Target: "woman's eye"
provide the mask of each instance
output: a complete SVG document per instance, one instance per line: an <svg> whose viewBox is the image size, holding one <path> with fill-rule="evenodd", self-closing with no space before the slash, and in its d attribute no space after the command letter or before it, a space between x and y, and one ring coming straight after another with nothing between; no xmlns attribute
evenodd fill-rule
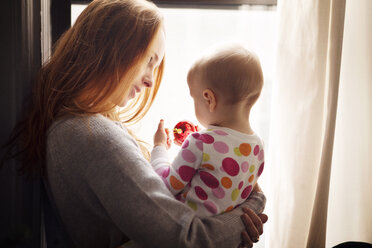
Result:
<svg viewBox="0 0 372 248"><path fill-rule="evenodd" d="M154 57L150 57L149 62L150 64L152 62L153 58Z"/></svg>

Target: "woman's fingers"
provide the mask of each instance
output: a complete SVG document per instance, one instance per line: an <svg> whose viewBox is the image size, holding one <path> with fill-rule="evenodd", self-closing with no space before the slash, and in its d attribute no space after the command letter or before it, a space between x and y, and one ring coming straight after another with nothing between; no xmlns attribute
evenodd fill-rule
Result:
<svg viewBox="0 0 372 248"><path fill-rule="evenodd" d="M255 214L254 211L248 208L243 208L243 211L248 214L250 218L255 226L256 230L258 231L259 235L262 235L263 231L263 223L260 217Z"/></svg>
<svg viewBox="0 0 372 248"><path fill-rule="evenodd" d="M266 223L268 220L268 216L265 214L259 214L260 220L261 218L262 223Z"/></svg>
<svg viewBox="0 0 372 248"><path fill-rule="evenodd" d="M243 231L241 234L241 237L243 241L243 244L239 247L253 247L253 243L250 238L247 232Z"/></svg>
<svg viewBox="0 0 372 248"><path fill-rule="evenodd" d="M241 217L246 229L246 233L247 232L249 236L251 241L256 242L259 240L259 235L260 235L258 230L256 226L251 218L248 214L243 214Z"/></svg>

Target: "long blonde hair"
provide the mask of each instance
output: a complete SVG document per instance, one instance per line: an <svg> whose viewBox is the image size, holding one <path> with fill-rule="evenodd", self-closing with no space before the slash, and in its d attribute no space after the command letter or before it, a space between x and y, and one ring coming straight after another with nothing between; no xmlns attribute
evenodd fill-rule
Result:
<svg viewBox="0 0 372 248"><path fill-rule="evenodd" d="M163 72L164 60L155 71L153 87L147 89L124 110L124 114L120 114L112 99L127 95L131 87L132 82L145 60L150 46L155 36L162 26L163 18L155 4L142 0L95 0L89 4L77 19L74 25L62 35L55 45L54 53L50 59L41 69L35 80L31 103L25 113L25 118L16 127L7 145L6 159L11 158L19 158L22 162L21 171L29 175L37 174L43 175L45 167L46 145L47 130L56 119L68 115L90 115L99 113L113 120L121 120L126 123L140 120L151 106L159 88ZM144 155L148 157L148 152L141 142L139 142Z"/></svg>

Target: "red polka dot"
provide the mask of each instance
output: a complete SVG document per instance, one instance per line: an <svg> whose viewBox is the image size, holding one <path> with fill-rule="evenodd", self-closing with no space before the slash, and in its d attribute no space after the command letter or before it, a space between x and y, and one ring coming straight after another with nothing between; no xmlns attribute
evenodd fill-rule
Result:
<svg viewBox="0 0 372 248"><path fill-rule="evenodd" d="M243 185L243 181L241 181L238 186L239 191L241 189Z"/></svg>
<svg viewBox="0 0 372 248"><path fill-rule="evenodd" d="M217 188L219 186L219 182L213 175L209 173L204 171L201 171L199 172L201 180L205 183L205 185L211 188Z"/></svg>
<svg viewBox="0 0 372 248"><path fill-rule="evenodd" d="M192 137L196 138L197 140L200 136L200 133L196 132L194 132L193 134L192 132Z"/></svg>
<svg viewBox="0 0 372 248"><path fill-rule="evenodd" d="M243 191L241 195L242 200L243 199L246 199L250 194L252 189L252 185L250 185L246 187Z"/></svg>
<svg viewBox="0 0 372 248"><path fill-rule="evenodd" d="M182 145L182 147L183 149L188 147L189 145L189 141L187 140L185 140Z"/></svg>
<svg viewBox="0 0 372 248"><path fill-rule="evenodd" d="M196 185L195 190L194 188L196 194L199 199L204 200L208 199L208 195L207 194L201 187L197 186Z"/></svg>
<svg viewBox="0 0 372 248"><path fill-rule="evenodd" d="M179 168L178 172L180 176L183 181L189 182L194 175L195 173L195 169L189 166L186 166L184 165Z"/></svg>
<svg viewBox="0 0 372 248"><path fill-rule="evenodd" d="M240 167L239 169L239 165L233 158L227 157L229 158L225 158L222 162L222 166L225 172L231 176L235 176L239 173Z"/></svg>
<svg viewBox="0 0 372 248"><path fill-rule="evenodd" d="M214 138L210 135L206 134L202 134L199 138L201 140L205 143L208 144L210 144L214 142Z"/></svg>
<svg viewBox="0 0 372 248"><path fill-rule="evenodd" d="M264 161L260 166L258 171L257 176L258 177L262 174L264 167Z"/></svg>
<svg viewBox="0 0 372 248"><path fill-rule="evenodd" d="M257 155L259 152L259 147L257 144L254 149L254 155Z"/></svg>

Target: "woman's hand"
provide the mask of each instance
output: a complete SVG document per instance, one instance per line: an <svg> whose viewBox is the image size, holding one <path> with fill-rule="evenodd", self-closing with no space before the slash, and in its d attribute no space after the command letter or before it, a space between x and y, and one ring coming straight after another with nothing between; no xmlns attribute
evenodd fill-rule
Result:
<svg viewBox="0 0 372 248"><path fill-rule="evenodd" d="M262 214L256 215L253 210L249 209L250 208L243 207L243 211L244 213L241 217L246 229L246 230L242 232L241 236L242 238L242 242L240 246L241 247L253 247L253 243L255 243L259 241L259 236L262 235L263 231L263 223L266 223L268 219L268 215Z"/></svg>
<svg viewBox="0 0 372 248"><path fill-rule="evenodd" d="M159 123L158 128L154 136L154 146L158 146L162 145L166 147L166 149L169 149L171 146L171 140L169 134L169 130L166 128L164 128L164 121L161 119Z"/></svg>

